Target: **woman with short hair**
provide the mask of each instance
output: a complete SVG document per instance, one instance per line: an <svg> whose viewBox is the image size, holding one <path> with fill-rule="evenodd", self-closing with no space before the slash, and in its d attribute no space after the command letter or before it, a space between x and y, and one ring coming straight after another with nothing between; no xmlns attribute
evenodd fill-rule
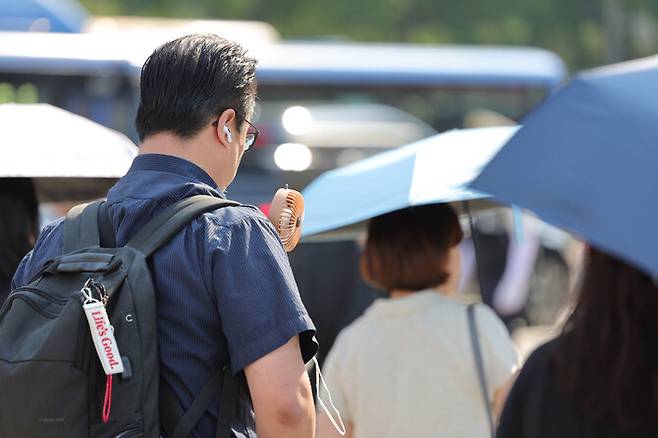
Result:
<svg viewBox="0 0 658 438"><path fill-rule="evenodd" d="M340 333L325 363L325 375L332 399L348 427L347 436L354 438L452 437L488 437L491 433L477 371L468 328L467 305L453 299L460 279L460 257L458 246L463 236L457 215L450 206L442 204L416 207L391 213L372 219L361 263L363 275L372 284L388 292L389 299L379 299L359 318ZM477 305L475 311L487 384L488 401L498 403L517 366L517 355L506 328L487 306ZM328 418L321 413L318 417L318 437L338 436ZM326 393L321 395L325 401L329 398Z"/></svg>

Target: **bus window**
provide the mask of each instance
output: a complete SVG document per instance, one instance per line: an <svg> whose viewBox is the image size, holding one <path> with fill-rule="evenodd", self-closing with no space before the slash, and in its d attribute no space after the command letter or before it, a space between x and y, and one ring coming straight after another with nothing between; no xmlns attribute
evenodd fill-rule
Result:
<svg viewBox="0 0 658 438"><path fill-rule="evenodd" d="M324 43L282 43L255 54L258 58L259 95L262 102L298 102L301 106L306 102L333 104L337 103L378 104L391 106L418 118L438 131L462 127L465 115L476 108L494 111L512 120L518 120L563 80L566 74L564 63L556 55L541 49L518 47L437 46L394 44Z"/></svg>
<svg viewBox="0 0 658 438"><path fill-rule="evenodd" d="M16 86L14 84L5 82L6 83L0 83L0 103L38 103L38 91L35 85L30 83L26 83Z"/></svg>
<svg viewBox="0 0 658 438"><path fill-rule="evenodd" d="M23 103L49 103L90 119L109 127L125 133L134 140L137 136L133 123L137 102L137 90L133 81L126 77L112 75L105 76L34 74L21 74L0 72L0 103L10 102Z"/></svg>
<svg viewBox="0 0 658 438"><path fill-rule="evenodd" d="M464 116L470 111L476 109L488 109L499 113L513 120L518 120L547 95L550 90L533 88L495 89L475 87L467 88L423 87L367 87L327 86L273 85L262 84L259 93L260 100L265 103L282 102L295 102L300 105L310 102L319 103L379 103L398 108L418 118L431 126L437 131L463 127Z"/></svg>
<svg viewBox="0 0 658 438"><path fill-rule="evenodd" d="M37 87L33 84L29 83L24 83L17 88L16 95L16 103L38 103L38 91Z"/></svg>
<svg viewBox="0 0 658 438"><path fill-rule="evenodd" d="M14 86L10 83L0 83L0 103L8 103L15 102L15 91Z"/></svg>

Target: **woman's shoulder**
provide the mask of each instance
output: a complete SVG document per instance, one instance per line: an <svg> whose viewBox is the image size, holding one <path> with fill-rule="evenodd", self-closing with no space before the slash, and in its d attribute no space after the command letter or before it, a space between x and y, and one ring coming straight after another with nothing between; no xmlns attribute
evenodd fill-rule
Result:
<svg viewBox="0 0 658 438"><path fill-rule="evenodd" d="M399 300L394 300L383 298L379 298L372 303L365 311L365 312L344 327L339 333L334 344L345 353L359 351L363 345L369 345L372 337L381 335L383 329L390 326L402 318L407 319L413 317L413 313L398 308Z"/></svg>
<svg viewBox="0 0 658 438"><path fill-rule="evenodd" d="M507 398L499 423L497 436L503 438L535 435L539 437L540 433L530 433L540 427L540 416L549 415L544 412L547 408L545 402L549 401L553 405L555 401L547 397L547 389L554 385L548 366L556 341L553 340L541 345L530 354L522 368Z"/></svg>
<svg viewBox="0 0 658 438"><path fill-rule="evenodd" d="M538 346L528 357L525 363L524 367L526 366L533 369L546 366L550 363L550 360L562 339L561 335Z"/></svg>
<svg viewBox="0 0 658 438"><path fill-rule="evenodd" d="M334 341L328 354L326 364L327 370L335 367L344 368L362 356L363 347L368 344L369 335L373 330L371 322L366 312L347 325L339 332Z"/></svg>
<svg viewBox="0 0 658 438"><path fill-rule="evenodd" d="M370 310L374 303L372 303L370 308L366 309L364 313L342 328L335 340L335 344L339 344L346 346L351 344L358 339L366 335L367 332L372 329L373 324L376 324L376 319L370 316Z"/></svg>
<svg viewBox="0 0 658 438"><path fill-rule="evenodd" d="M510 343L512 342L508 329L503 322L493 310L492 308L484 304L475 304L474 307L475 318L478 329L483 336L487 338L492 338Z"/></svg>
<svg viewBox="0 0 658 438"><path fill-rule="evenodd" d="M496 325L503 324L501 319L497 316L493 309L488 305L480 303L475 304L468 304L467 307L474 307L477 319L483 323Z"/></svg>
<svg viewBox="0 0 658 438"><path fill-rule="evenodd" d="M535 382L539 380L544 381L551 380L552 376L551 365L551 359L562 338L558 337L540 345L527 357L519 374L518 380L519 385L523 386L525 390L532 386L532 382Z"/></svg>

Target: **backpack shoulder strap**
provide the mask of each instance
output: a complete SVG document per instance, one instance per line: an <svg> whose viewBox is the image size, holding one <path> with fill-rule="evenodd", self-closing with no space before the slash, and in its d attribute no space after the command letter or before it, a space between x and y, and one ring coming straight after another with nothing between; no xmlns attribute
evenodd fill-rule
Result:
<svg viewBox="0 0 658 438"><path fill-rule="evenodd" d="M100 241L100 246L104 248L116 248L116 238L114 230L112 225L108 207L106 201L104 201L99 205L98 216L98 225Z"/></svg>
<svg viewBox="0 0 658 438"><path fill-rule="evenodd" d="M131 238L127 245L141 252L145 257L149 257L152 253L166 243L186 225L195 218L203 213L227 206L237 206L242 205L237 202L206 195L197 195L185 199L167 208L156 216Z"/></svg>
<svg viewBox="0 0 658 438"><path fill-rule="evenodd" d="M476 322L475 308L476 304L470 304L467 309L468 323L472 349L476 365L478 376L478 380L482 396L486 411L487 417L491 432L490 433L492 438L495 438L495 429L493 421L491 409L489 401L487 386L486 377L480 343L480 337Z"/></svg>
<svg viewBox="0 0 658 438"><path fill-rule="evenodd" d="M92 203L79 205L72 208L69 212L64 222L63 237L63 253L66 254L82 248L96 246L100 246L100 239L98 223L98 212L102 201L97 201Z"/></svg>
<svg viewBox="0 0 658 438"><path fill-rule="evenodd" d="M160 385L160 422L168 438L188 438L193 429L209 407L219 396L219 408L216 433L216 438L232 438L232 422L234 414L234 409L238 394L238 385L237 378L232 375L229 366L222 366L221 368L213 372L206 384L187 410L183 412L177 400L169 386L162 379Z"/></svg>
<svg viewBox="0 0 658 438"><path fill-rule="evenodd" d="M105 200L99 200L88 204L83 204L73 207L69 212L64 222L63 239L63 253L66 254L83 248L92 247L103 247L110 248L116 246L115 235L110 221L108 209Z"/></svg>

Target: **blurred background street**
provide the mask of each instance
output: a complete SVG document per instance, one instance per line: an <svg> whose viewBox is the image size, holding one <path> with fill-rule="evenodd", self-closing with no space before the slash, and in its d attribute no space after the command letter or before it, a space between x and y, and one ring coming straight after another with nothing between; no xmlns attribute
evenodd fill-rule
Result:
<svg viewBox="0 0 658 438"><path fill-rule="evenodd" d="M48 103L111 128L138 142L133 123L139 99L139 77L142 64L154 48L169 39L195 32L211 32L242 43L258 61L259 98L254 122L261 133L254 149L246 157L237 178L228 191L228 197L266 209L276 189L287 184L300 191L323 172L453 129L514 125L577 70L658 53L658 3L654 0L498 0L463 0L456 2L433 0L339 0L334 2L289 0L79 0L0 0L0 103ZM569 293L578 276L580 244L569 235L527 214L517 217L506 207L476 212L474 232L463 245L465 272L462 291L466 300L481 299L495 309L508 326L523 354L556 332L555 325L568 307ZM358 267L364 228L358 225L307 237L290 258L305 303L318 326L322 360L341 329L358 316L381 293L362 281ZM42 224L62 215L70 205L91 197L72 186L66 202L52 203L45 189L50 183L67 184L55 179L39 182ZM115 180L96 175L97 197ZM12 145L2 139L0 162L7 158ZM478 243L480 278L476 274L473 237ZM5 132L8 121L0 119L0 133Z"/></svg>

